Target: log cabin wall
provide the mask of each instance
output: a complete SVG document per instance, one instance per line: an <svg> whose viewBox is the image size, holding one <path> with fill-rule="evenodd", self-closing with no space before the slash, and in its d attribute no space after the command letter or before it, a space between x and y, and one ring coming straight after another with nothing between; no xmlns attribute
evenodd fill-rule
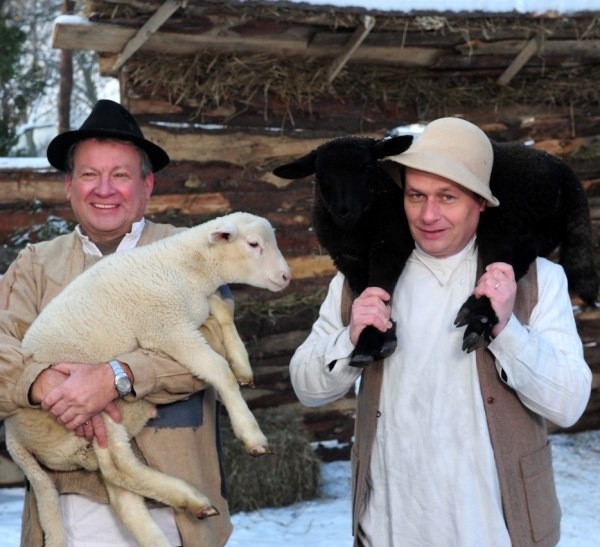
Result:
<svg viewBox="0 0 600 547"><path fill-rule="evenodd" d="M598 246L600 162L599 127L600 21L592 14L527 16L499 14L387 13L269 2L186 2L113 1L84 3L83 19L58 20L55 27L54 46L67 49L91 49L98 52L101 70L120 79L121 102L136 115L146 136L169 151L173 162L159 174L148 212L151 219L187 226L239 209L266 216L276 227L279 242L292 267L295 280L282 295L235 286L238 327L248 346L256 375L257 389L246 394L253 407L294 405L302 412L315 440L351 440L354 406L353 395L321 409L304 409L297 403L289 382L288 365L292 353L307 335L334 269L311 230L312 181L284 181L270 174L274 167L307 152L331 137L348 134L382 137L395 127L427 122L443 115L461 116L478 125L495 140L528 143L563 157L583 180L589 196ZM25 226L53 214L70 219L61 176L49 169L0 170L0 242L16 226ZM594 391L587 410L575 429L600 427L600 315L587 309L576 316L594 378ZM30 210L33 200L42 211Z"/></svg>

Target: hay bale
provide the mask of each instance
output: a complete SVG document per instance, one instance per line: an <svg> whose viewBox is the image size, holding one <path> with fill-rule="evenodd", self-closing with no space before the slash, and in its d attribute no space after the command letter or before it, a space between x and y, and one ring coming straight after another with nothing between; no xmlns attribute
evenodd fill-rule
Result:
<svg viewBox="0 0 600 547"><path fill-rule="evenodd" d="M233 436L228 417L224 414L222 426L224 461L229 509L233 513L241 511L252 511L266 507L280 507L304 500L314 499L318 495L320 478L320 461L312 449L308 435L302 421L302 417L288 409L273 408L254 412L275 454L254 458L249 456L238 439Z"/></svg>

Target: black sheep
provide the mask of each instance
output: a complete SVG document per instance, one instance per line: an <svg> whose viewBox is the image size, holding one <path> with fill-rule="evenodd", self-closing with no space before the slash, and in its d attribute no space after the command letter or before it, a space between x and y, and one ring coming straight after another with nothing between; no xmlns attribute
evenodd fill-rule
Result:
<svg viewBox="0 0 600 547"><path fill-rule="evenodd" d="M274 169L273 174L286 179L298 179L315 173L312 222L318 241L329 254L338 270L344 274L355 296L369 286L378 286L392 294L397 280L414 246L412 237L399 237L403 234L409 234L407 221L404 213L402 190L380 166L378 160L404 151L412 141L410 135L381 140L359 137L342 137L328 141L303 157ZM374 360L389 356L396 348L395 325L384 334L374 327L366 327L360 336L350 362L353 366L365 366Z"/></svg>
<svg viewBox="0 0 600 547"><path fill-rule="evenodd" d="M314 225L319 242L331 255L337 268L347 277L355 294L359 294L367 286L380 286L392 295L395 284L414 245L403 209L401 192L376 164L379 159L402 152L409 146L412 136L380 140L346 137L331 140L300 159L276 169L274 173L283 178L299 178L315 173ZM537 256L547 256L560 245L559 261L566 273L570 289L579 295L587 305L595 306L598 290L598 276L594 265L591 225L586 195L580 181L566 163L554 156L520 144L493 143L494 160L490 181L491 192L500 200L500 206L486 209L481 216L477 232L477 244L482 268L494 262L505 262L513 266L518 281ZM487 345L493 327L498 321L488 298L471 296L459 310L455 322L457 326L466 325L462 349L470 351ZM360 366L391 353L395 348L395 335L387 331L383 345L379 345L378 330L366 329L365 344L356 347L351 363Z"/></svg>
<svg viewBox="0 0 600 547"><path fill-rule="evenodd" d="M489 188L500 203L500 207L488 208L482 213L477 232L477 243L481 263L484 267L493 262L505 262L513 266L517 281L525 274L530 264L539 256L547 256L560 246L559 261L565 271L570 289L581 297L588 306L595 306L598 290L598 277L593 258L593 240L588 203L584 188L575 173L564 161L546 152L515 143L496 143L492 141L494 159ZM488 298L470 297L460 310L455 322L457 326L467 325L462 348L471 351L488 343L492 327L498 322Z"/></svg>

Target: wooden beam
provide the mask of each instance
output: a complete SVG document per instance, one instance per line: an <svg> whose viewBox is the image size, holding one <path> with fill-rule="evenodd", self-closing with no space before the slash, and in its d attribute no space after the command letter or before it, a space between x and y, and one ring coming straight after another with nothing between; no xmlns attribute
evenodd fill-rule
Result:
<svg viewBox="0 0 600 547"><path fill-rule="evenodd" d="M112 68L112 72L116 73L135 52L142 47L147 40L166 22L175 11L186 4L188 0L165 0L161 7L150 17L127 44L119 55L118 55Z"/></svg>
<svg viewBox="0 0 600 547"><path fill-rule="evenodd" d="M172 161L218 162L245 167L260 165L269 160L302 156L322 143L327 139L294 138L282 136L252 135L241 131L224 135L213 133L177 133L151 125L143 125L142 130L147 139L168 150Z"/></svg>
<svg viewBox="0 0 600 547"><path fill-rule="evenodd" d="M334 44L326 44L314 39L311 28L291 27L283 31L254 35L242 35L232 32L216 35L211 32L192 34L162 31L155 32L142 44L138 51L179 55L191 55L207 49L223 52L236 53L264 53L283 58L290 58L299 56L319 58L335 58L344 47L347 41L347 34L330 32ZM52 44L54 48L97 51L101 56L101 73L110 75L115 62L115 56L120 54L136 33L135 29L119 25L95 23L82 19L57 19L53 32ZM357 62L413 67L418 66L431 66L443 53L442 49L435 47L390 47L386 45L373 45L369 44L362 45L353 55L352 61Z"/></svg>
<svg viewBox="0 0 600 547"><path fill-rule="evenodd" d="M344 52L335 59L328 71L327 79L330 84L346 64L350 58L362 43L374 27L376 18L366 15L361 18L362 25L356 28L356 29L349 41Z"/></svg>
<svg viewBox="0 0 600 547"><path fill-rule="evenodd" d="M600 58L600 40L594 39L582 39L578 40L564 39L553 39L545 38L539 46L539 54L546 56L567 56L577 58L597 59ZM462 44L458 45L455 49L465 56L488 56L493 55L502 56L515 55L524 49L533 40L537 38L527 41L521 40L498 40L494 41L472 40Z"/></svg>
<svg viewBox="0 0 600 547"><path fill-rule="evenodd" d="M497 84L501 86L508 85L510 82L530 59L539 49L538 39L533 37L526 45L498 79Z"/></svg>

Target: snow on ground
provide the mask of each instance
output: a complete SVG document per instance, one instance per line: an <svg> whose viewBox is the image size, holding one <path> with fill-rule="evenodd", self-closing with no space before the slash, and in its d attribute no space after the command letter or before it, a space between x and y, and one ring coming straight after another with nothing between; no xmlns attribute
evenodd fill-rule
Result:
<svg viewBox="0 0 600 547"><path fill-rule="evenodd" d="M298 503L284 508L274 508L233 515L234 533L227 547L340 547L353 545L350 527L350 465L348 460L324 464L322 468L322 488L320 498L314 501ZM599 547L600 541L600 430L573 434L551 435L557 489L563 512L561 547ZM0 547L17 547L19 543L20 517L23 495L20 488L0 489Z"/></svg>

